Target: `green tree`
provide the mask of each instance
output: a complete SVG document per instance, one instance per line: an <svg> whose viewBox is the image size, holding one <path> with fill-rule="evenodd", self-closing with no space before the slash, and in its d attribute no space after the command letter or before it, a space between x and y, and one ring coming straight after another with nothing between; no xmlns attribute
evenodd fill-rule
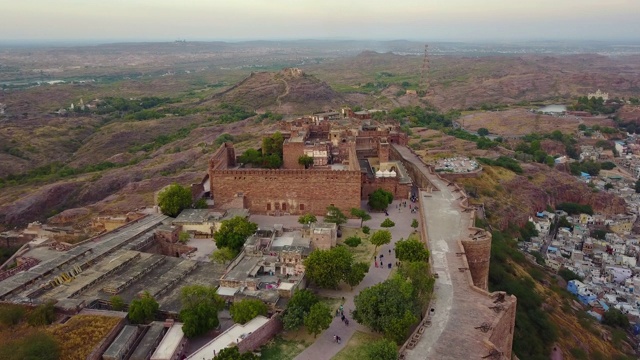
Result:
<svg viewBox="0 0 640 360"><path fill-rule="evenodd" d="M531 241L531 238L538 236L538 232L533 222L529 221L520 229L521 239L525 241Z"/></svg>
<svg viewBox="0 0 640 360"><path fill-rule="evenodd" d="M26 312L24 307L20 305L7 304L0 307L0 323L6 327L10 327L19 324L25 316Z"/></svg>
<svg viewBox="0 0 640 360"><path fill-rule="evenodd" d="M0 358L4 360L58 360L60 357L60 346L54 337L50 334L44 331L38 331L12 341L8 341L0 346Z"/></svg>
<svg viewBox="0 0 640 360"><path fill-rule="evenodd" d="M183 210L191 206L192 202L192 197L191 190L176 183L173 183L163 190L158 195L158 204L163 214L172 217L176 217Z"/></svg>
<svg viewBox="0 0 640 360"><path fill-rule="evenodd" d="M230 219L222 221L220 229L213 234L218 249L226 247L232 250L236 253L239 253L248 237L257 231L257 225L244 217L236 216Z"/></svg>
<svg viewBox="0 0 640 360"><path fill-rule="evenodd" d="M179 242L183 244L185 244L189 241L190 237L189 233L184 231L181 231L179 234Z"/></svg>
<svg viewBox="0 0 640 360"><path fill-rule="evenodd" d="M569 269L563 267L558 271L558 275L562 277L566 282L573 280L580 280L581 282L582 278L580 276Z"/></svg>
<svg viewBox="0 0 640 360"><path fill-rule="evenodd" d="M28 315L27 320L30 326L39 326L48 325L52 323L56 318L54 305L55 305L54 301L50 300L43 304L38 306Z"/></svg>
<svg viewBox="0 0 640 360"><path fill-rule="evenodd" d="M239 156L238 159L239 162L244 164L248 164L261 165L263 160L263 157L261 153L255 149L249 148L251 149L248 149Z"/></svg>
<svg viewBox="0 0 640 360"><path fill-rule="evenodd" d="M201 198L196 201L193 206L196 209L207 209L208 207L207 203L205 199Z"/></svg>
<svg viewBox="0 0 640 360"><path fill-rule="evenodd" d="M223 265L232 260L238 254L231 249L227 247L223 247L223 248L218 249L213 252L210 257L212 261Z"/></svg>
<svg viewBox="0 0 640 360"><path fill-rule="evenodd" d="M307 214L301 215L298 219L298 223L305 225L308 224L317 222L317 219L315 215L308 213Z"/></svg>
<svg viewBox="0 0 640 360"><path fill-rule="evenodd" d="M355 286L359 284L364 278L369 269L369 264L362 262L358 262L353 264L352 264L351 268L344 278L345 282L350 285L351 289Z"/></svg>
<svg viewBox="0 0 640 360"><path fill-rule="evenodd" d="M604 186L605 191L606 190L609 190L614 188L614 185L610 183L606 183Z"/></svg>
<svg viewBox="0 0 640 360"><path fill-rule="evenodd" d="M371 208L371 209L379 211L384 210L388 207L388 205L392 203L393 199L393 194L380 188L372 192L369 196L369 200L368 204Z"/></svg>
<svg viewBox="0 0 640 360"><path fill-rule="evenodd" d="M360 219L361 220L360 227L362 227L364 221L367 221L371 219L371 217L369 213L362 209L356 208L351 208L350 212L352 216L353 216Z"/></svg>
<svg viewBox="0 0 640 360"><path fill-rule="evenodd" d="M411 327L418 319L416 315L418 314L417 300L414 296L414 290L412 284L398 276L395 276L390 279L363 290L355 297L354 301L355 305L354 318L360 323L369 327L374 331L383 333L385 337L394 341L399 344L403 342L407 336Z"/></svg>
<svg viewBox="0 0 640 360"><path fill-rule="evenodd" d="M412 228L417 229L419 227L419 223L417 219L413 219L411 225Z"/></svg>
<svg viewBox="0 0 640 360"><path fill-rule="evenodd" d="M339 226L347 222L347 218L344 214L340 209L332 205L327 207L327 213L324 219L325 222L330 223L334 223L338 225Z"/></svg>
<svg viewBox="0 0 640 360"><path fill-rule="evenodd" d="M629 328L629 320L627 316L623 314L620 310L616 309L617 308L610 307L604 314L602 319L602 323L611 326L615 327L619 327L625 329Z"/></svg>
<svg viewBox="0 0 640 360"><path fill-rule="evenodd" d="M305 154L298 158L298 164L302 165L307 169L313 165L314 163L314 158Z"/></svg>
<svg viewBox="0 0 640 360"><path fill-rule="evenodd" d="M427 261L429 257L429 251L427 250L422 242L416 239L409 239L405 240L401 239L395 243L395 254L397 259L401 261L415 262L418 261Z"/></svg>
<svg viewBox="0 0 640 360"><path fill-rule="evenodd" d="M429 265L426 261L419 261L417 262L403 262L398 269L398 275L411 283L414 291L414 298L418 300L418 302L423 309L428 305L433 289L435 282L435 278L430 274Z"/></svg>
<svg viewBox="0 0 640 360"><path fill-rule="evenodd" d="M351 268L353 261L353 255L344 247L337 247L327 250L315 249L304 261L305 271L308 278L319 287L335 289L348 273Z"/></svg>
<svg viewBox="0 0 640 360"><path fill-rule="evenodd" d="M231 135L227 133L224 133L219 136L216 139L214 143L217 147L221 146L223 143L228 142L232 142L234 141L234 137Z"/></svg>
<svg viewBox="0 0 640 360"><path fill-rule="evenodd" d="M486 128L480 128L477 130L477 134L480 136L485 136L489 135L489 130Z"/></svg>
<svg viewBox="0 0 640 360"><path fill-rule="evenodd" d="M125 309L126 305L124 301L121 296L117 295L113 295L115 296L111 296L110 300L111 308L115 311L122 311Z"/></svg>
<svg viewBox="0 0 640 360"><path fill-rule="evenodd" d="M182 307L179 314L180 320L184 323L183 327L183 331L186 337L190 338L204 334L215 328L219 325L218 313L224 306L224 300L216 294L216 288L199 285L192 285L182 287L180 296Z"/></svg>
<svg viewBox="0 0 640 360"><path fill-rule="evenodd" d="M284 138L280 132L277 132L272 135L263 138L262 150L265 157L271 155L275 155L281 159L282 159L283 155L283 146Z"/></svg>
<svg viewBox="0 0 640 360"><path fill-rule="evenodd" d="M159 309L159 304L151 295L147 290L142 295L142 296L131 301L129 308L128 316L131 322L138 324L147 323L155 319L157 313Z"/></svg>
<svg viewBox="0 0 640 360"><path fill-rule="evenodd" d="M370 228L367 226L363 226L362 228L362 232L367 235L370 234Z"/></svg>
<svg viewBox="0 0 640 360"><path fill-rule="evenodd" d="M381 227L387 228L396 226L395 225L395 223L391 220L388 218L387 218L381 223Z"/></svg>
<svg viewBox="0 0 640 360"><path fill-rule="evenodd" d="M227 347L221 350L215 355L215 360L259 360L260 358L250 352L246 352L241 354L237 346L230 346L232 347Z"/></svg>
<svg viewBox="0 0 640 360"><path fill-rule="evenodd" d="M584 124L579 124L578 126L578 130L583 131L587 130L587 126Z"/></svg>
<svg viewBox="0 0 640 360"><path fill-rule="evenodd" d="M554 167L555 165L555 160L553 156L547 155L545 158L544 163L550 167Z"/></svg>
<svg viewBox="0 0 640 360"><path fill-rule="evenodd" d="M237 323L244 324L248 322L254 318L259 315L266 316L268 311L266 304L259 300L255 299L245 299L238 302L233 303L230 308L230 313L233 321Z"/></svg>
<svg viewBox="0 0 640 360"><path fill-rule="evenodd" d="M349 246L352 247L356 247L361 244L362 241L360 237L356 236L351 236L344 240L344 243Z"/></svg>
<svg viewBox="0 0 640 360"><path fill-rule="evenodd" d="M290 330L295 329L302 325L304 321L304 317L308 314L312 306L318 302L319 300L316 295L306 289L295 291L291 298L284 313L283 319L283 325L286 330Z"/></svg>
<svg viewBox="0 0 640 360"><path fill-rule="evenodd" d="M375 250L377 253L377 248L380 246L390 243L392 236L389 230L378 230L371 235L370 242L376 246Z"/></svg>
<svg viewBox="0 0 640 360"><path fill-rule="evenodd" d="M283 162L281 158L277 155L276 154L272 154L267 156L263 157L263 166L264 166L271 169L277 169L281 167Z"/></svg>
<svg viewBox="0 0 640 360"><path fill-rule="evenodd" d="M314 334L314 338L320 333L329 327L332 321L333 317L331 310L327 304L320 302L318 302L311 307L309 313L305 316L304 320L304 324L310 334Z"/></svg>
<svg viewBox="0 0 640 360"><path fill-rule="evenodd" d="M367 345L366 355L368 360L397 360L398 356L398 350L396 345L393 341L385 339L381 339Z"/></svg>
<svg viewBox="0 0 640 360"><path fill-rule="evenodd" d="M635 187L634 185L635 191L636 193L640 193L640 179L635 182Z"/></svg>

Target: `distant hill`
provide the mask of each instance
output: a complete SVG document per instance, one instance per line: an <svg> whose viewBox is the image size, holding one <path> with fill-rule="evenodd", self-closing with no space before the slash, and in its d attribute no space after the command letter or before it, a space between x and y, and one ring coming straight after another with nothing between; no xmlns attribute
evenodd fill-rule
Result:
<svg viewBox="0 0 640 360"><path fill-rule="evenodd" d="M345 99L325 82L296 68L288 68L278 72L256 72L230 88L213 96L210 100L204 102L205 107L211 103L229 103L242 106L251 110L262 111L269 110L284 114L304 114L331 109L336 109L345 104Z"/></svg>

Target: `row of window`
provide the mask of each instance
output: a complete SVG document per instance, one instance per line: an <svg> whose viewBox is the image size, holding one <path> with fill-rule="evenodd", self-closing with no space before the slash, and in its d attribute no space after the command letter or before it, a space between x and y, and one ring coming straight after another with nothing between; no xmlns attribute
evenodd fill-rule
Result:
<svg viewBox="0 0 640 360"><path fill-rule="evenodd" d="M278 210L287 211L289 205L285 202L279 203L275 202L277 203L274 203L274 210ZM305 205L303 204L299 204L298 206L298 210L300 211L304 211L305 209ZM271 203L267 203L266 208L267 212L272 210L272 205ZM291 210L295 210L295 206L292 206Z"/></svg>

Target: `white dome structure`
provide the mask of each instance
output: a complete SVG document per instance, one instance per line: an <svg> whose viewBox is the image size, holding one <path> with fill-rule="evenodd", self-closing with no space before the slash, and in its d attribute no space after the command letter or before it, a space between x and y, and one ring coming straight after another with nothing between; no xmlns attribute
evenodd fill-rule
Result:
<svg viewBox="0 0 640 360"><path fill-rule="evenodd" d="M390 177L390 172L387 170L386 170L382 172L382 176L385 177Z"/></svg>
<svg viewBox="0 0 640 360"><path fill-rule="evenodd" d="M393 170L392 169L389 173L389 177L395 178L397 175L397 173Z"/></svg>
<svg viewBox="0 0 640 360"><path fill-rule="evenodd" d="M379 169L376 173L376 177L383 177L383 172L380 170Z"/></svg>

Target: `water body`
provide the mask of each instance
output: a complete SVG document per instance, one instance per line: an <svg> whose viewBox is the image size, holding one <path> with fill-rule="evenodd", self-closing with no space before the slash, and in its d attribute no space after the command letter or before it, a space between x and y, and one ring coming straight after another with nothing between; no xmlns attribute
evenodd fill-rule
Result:
<svg viewBox="0 0 640 360"><path fill-rule="evenodd" d="M548 105L538 109L538 111L545 113L559 113L566 112L567 110L567 106L563 105L559 105L553 104L555 105Z"/></svg>

